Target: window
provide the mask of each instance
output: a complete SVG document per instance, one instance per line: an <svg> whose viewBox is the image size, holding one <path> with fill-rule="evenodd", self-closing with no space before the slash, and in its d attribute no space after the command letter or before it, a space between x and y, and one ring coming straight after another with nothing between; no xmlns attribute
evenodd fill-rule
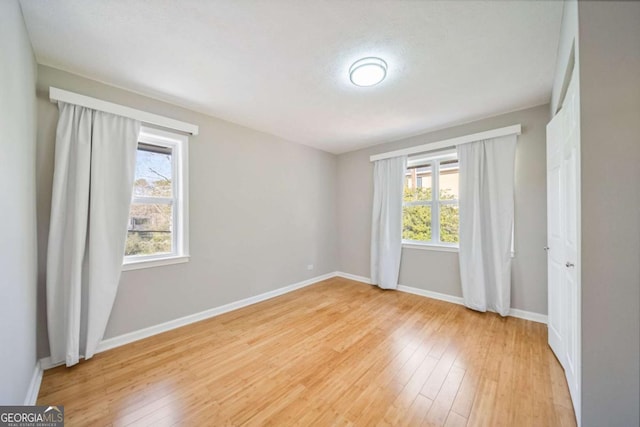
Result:
<svg viewBox="0 0 640 427"><path fill-rule="evenodd" d="M186 172L188 163L187 136L143 127L140 133L137 153L135 177L130 210L125 253L124 270L183 262L188 261L187 205L187 176Z"/></svg>
<svg viewBox="0 0 640 427"><path fill-rule="evenodd" d="M408 167L406 172L403 202L403 243L408 244L435 245L440 246L457 247L459 239L459 215L458 211L459 177L459 167L456 152L445 152L437 155L412 157L408 161Z"/></svg>

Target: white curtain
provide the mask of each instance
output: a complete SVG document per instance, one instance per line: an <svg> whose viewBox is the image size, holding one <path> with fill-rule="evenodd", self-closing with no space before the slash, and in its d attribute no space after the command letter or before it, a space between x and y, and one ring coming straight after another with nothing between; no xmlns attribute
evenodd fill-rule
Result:
<svg viewBox="0 0 640 427"><path fill-rule="evenodd" d="M397 289L401 256L402 232L402 210L404 179L407 161L406 156L392 158L376 161L374 165L374 189L372 223L371 252L371 278L373 283L384 289Z"/></svg>
<svg viewBox="0 0 640 427"><path fill-rule="evenodd" d="M52 363L66 362L67 367L76 364L81 356L87 359L92 357L104 333L115 297L121 273L127 229L128 216L135 170L136 153L140 122L131 119L60 102L56 140L55 157L47 267L47 304L48 330Z"/></svg>
<svg viewBox="0 0 640 427"><path fill-rule="evenodd" d="M460 242L459 255L461 279L464 303L469 308L480 311L492 310L503 316L508 315L510 308L512 232L514 217L514 177L516 142L516 135L469 143L458 146L460 174L459 210L460 216Z"/></svg>

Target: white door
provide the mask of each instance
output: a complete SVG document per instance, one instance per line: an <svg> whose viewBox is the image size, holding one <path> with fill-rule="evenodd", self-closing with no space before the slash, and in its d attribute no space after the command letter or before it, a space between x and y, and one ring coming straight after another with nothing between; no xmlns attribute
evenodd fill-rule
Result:
<svg viewBox="0 0 640 427"><path fill-rule="evenodd" d="M563 154L562 145L563 139L564 109L562 109L547 126L547 237L548 271L548 342L561 364L565 365L566 344L565 340L566 318L565 314L566 300L566 290L563 285L564 261L563 225L562 198L562 174Z"/></svg>
<svg viewBox="0 0 640 427"><path fill-rule="evenodd" d="M580 154L579 97L577 89L576 75L574 70L561 109L547 126L548 245L548 328L549 344L563 366L577 417L580 413L580 368L580 272L579 268L580 254L580 202L579 198L580 182Z"/></svg>

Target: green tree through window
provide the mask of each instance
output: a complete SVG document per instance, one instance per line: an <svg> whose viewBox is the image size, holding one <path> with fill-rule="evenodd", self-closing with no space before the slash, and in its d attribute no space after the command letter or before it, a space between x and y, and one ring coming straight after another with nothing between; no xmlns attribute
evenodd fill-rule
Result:
<svg viewBox="0 0 640 427"><path fill-rule="evenodd" d="M456 158L446 160L433 160L426 164L409 168L406 175L403 199L403 213L402 236L403 240L436 244L441 243L455 245L459 242L459 212L457 199L458 185L458 167ZM440 197L433 201L434 190L433 185L441 187L434 192ZM432 181L432 173L438 173L438 179ZM432 228L437 223L439 229L437 234ZM438 221L434 221L433 215L437 215Z"/></svg>

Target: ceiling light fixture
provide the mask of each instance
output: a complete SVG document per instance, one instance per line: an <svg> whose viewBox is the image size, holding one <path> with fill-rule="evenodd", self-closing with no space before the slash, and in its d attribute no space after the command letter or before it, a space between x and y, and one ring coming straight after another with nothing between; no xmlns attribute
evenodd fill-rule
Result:
<svg viewBox="0 0 640 427"><path fill-rule="evenodd" d="M381 82L386 77L387 69L387 63L382 59L374 57L368 57L356 61L349 69L350 80L354 85L364 87L373 86Z"/></svg>

